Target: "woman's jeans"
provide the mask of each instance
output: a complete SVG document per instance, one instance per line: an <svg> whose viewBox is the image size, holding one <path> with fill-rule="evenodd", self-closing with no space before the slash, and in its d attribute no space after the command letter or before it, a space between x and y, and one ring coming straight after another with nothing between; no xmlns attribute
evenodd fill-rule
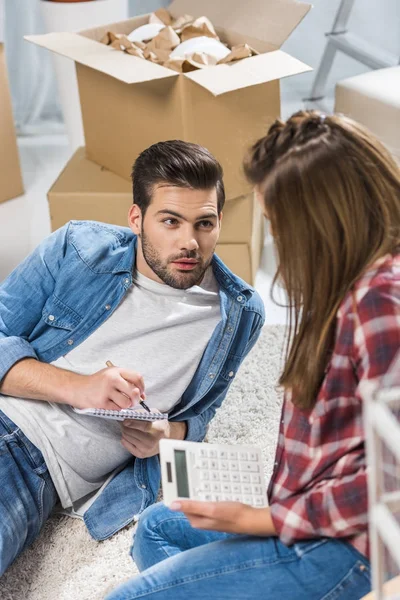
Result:
<svg viewBox="0 0 400 600"><path fill-rule="evenodd" d="M19 554L35 540L57 501L57 495L42 454L28 439L17 426L0 410L0 577Z"/></svg>
<svg viewBox="0 0 400 600"><path fill-rule="evenodd" d="M347 543L339 540L325 538L297 543L288 548L276 538L262 538L219 533L194 529L183 514L170 511L164 504L160 503L149 507L141 516L135 537L132 555L142 573L126 583L107 596L107 600L132 600L138 598L150 598L154 600L358 600L371 590L369 561Z"/></svg>

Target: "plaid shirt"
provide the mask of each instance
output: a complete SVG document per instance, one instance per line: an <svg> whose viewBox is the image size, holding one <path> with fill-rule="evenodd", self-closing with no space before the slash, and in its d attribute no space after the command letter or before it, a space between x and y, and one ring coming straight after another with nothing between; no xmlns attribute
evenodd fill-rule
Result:
<svg viewBox="0 0 400 600"><path fill-rule="evenodd" d="M400 346L400 254L394 256L388 255L378 260L360 279L354 286L354 296L349 292L338 310L335 346L313 409L301 410L295 407L287 393L284 401L274 470L268 492L272 519L281 541L288 545L300 540L322 537L344 538L365 556L369 557L368 526L367 475L362 412L362 399L366 390L370 390L388 370ZM355 313L354 300L357 308Z"/></svg>

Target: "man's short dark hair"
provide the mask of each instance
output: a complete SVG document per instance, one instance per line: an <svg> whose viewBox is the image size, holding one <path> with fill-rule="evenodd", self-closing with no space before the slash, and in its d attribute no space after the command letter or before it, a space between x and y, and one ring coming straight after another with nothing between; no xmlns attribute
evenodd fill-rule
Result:
<svg viewBox="0 0 400 600"><path fill-rule="evenodd" d="M158 142L142 152L134 163L132 174L134 203L138 205L144 215L151 201L154 188L157 184L164 183L179 187L200 190L209 190L216 187L217 196L218 214L222 211L225 201L225 191L223 181L223 171L221 165L207 149L199 145L179 140Z"/></svg>

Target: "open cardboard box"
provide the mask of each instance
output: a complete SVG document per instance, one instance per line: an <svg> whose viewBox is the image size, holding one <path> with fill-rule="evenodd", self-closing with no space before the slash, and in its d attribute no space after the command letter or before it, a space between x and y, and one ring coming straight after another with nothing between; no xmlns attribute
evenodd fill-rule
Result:
<svg viewBox="0 0 400 600"><path fill-rule="evenodd" d="M219 65L184 74L116 50L99 42L107 31L128 34L134 29L148 22L150 15L144 15L121 22L77 33L56 33L39 36L27 36L27 40L74 60L76 64L87 154L90 159L128 180L132 165L139 153L152 144L162 140L180 139L198 143L208 148L221 163L224 169L227 198L231 199L250 193L250 188L243 175L241 166L245 149L265 133L268 126L280 113L279 79L310 70L308 66L278 49L310 9L311 5L294 0L174 0L167 8L174 18L186 13L196 17L205 15L211 20L222 41L230 45L247 43L261 54L232 63Z"/></svg>
<svg viewBox="0 0 400 600"><path fill-rule="evenodd" d="M24 193L16 137L8 80L5 57L4 46L0 41L0 138L1 142L0 147L0 203L20 195Z"/></svg>
<svg viewBox="0 0 400 600"><path fill-rule="evenodd" d="M93 220L127 226L128 212L133 200L131 184L108 170L87 159L84 147L80 148L75 153L49 191L48 195L52 232L71 220ZM264 219L253 193L225 204L221 235L216 251L225 263L236 273L250 284L254 283L255 274L259 264L264 237Z"/></svg>

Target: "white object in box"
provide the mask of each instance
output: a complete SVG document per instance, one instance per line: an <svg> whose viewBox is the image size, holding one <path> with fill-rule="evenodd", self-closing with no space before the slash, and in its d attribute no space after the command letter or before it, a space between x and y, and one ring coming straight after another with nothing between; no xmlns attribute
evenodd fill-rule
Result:
<svg viewBox="0 0 400 600"><path fill-rule="evenodd" d="M311 5L294 0L254 0L247 2L239 0L175 0L167 7L173 18L189 13L194 17L207 16L213 24L222 42L230 46L247 43L261 54L229 64L223 64L183 74L99 43L107 31L128 35L133 29L149 23L149 14L79 33L63 33L26 37L31 41L74 60L76 64L88 158L129 180L132 163L142 150L161 140L181 139L201 144L209 149L221 163L224 169L227 197L233 198L249 193L251 189L242 172L243 154L247 147L266 132L267 128L280 114L279 79L310 70L308 66L278 49L310 9Z"/></svg>

